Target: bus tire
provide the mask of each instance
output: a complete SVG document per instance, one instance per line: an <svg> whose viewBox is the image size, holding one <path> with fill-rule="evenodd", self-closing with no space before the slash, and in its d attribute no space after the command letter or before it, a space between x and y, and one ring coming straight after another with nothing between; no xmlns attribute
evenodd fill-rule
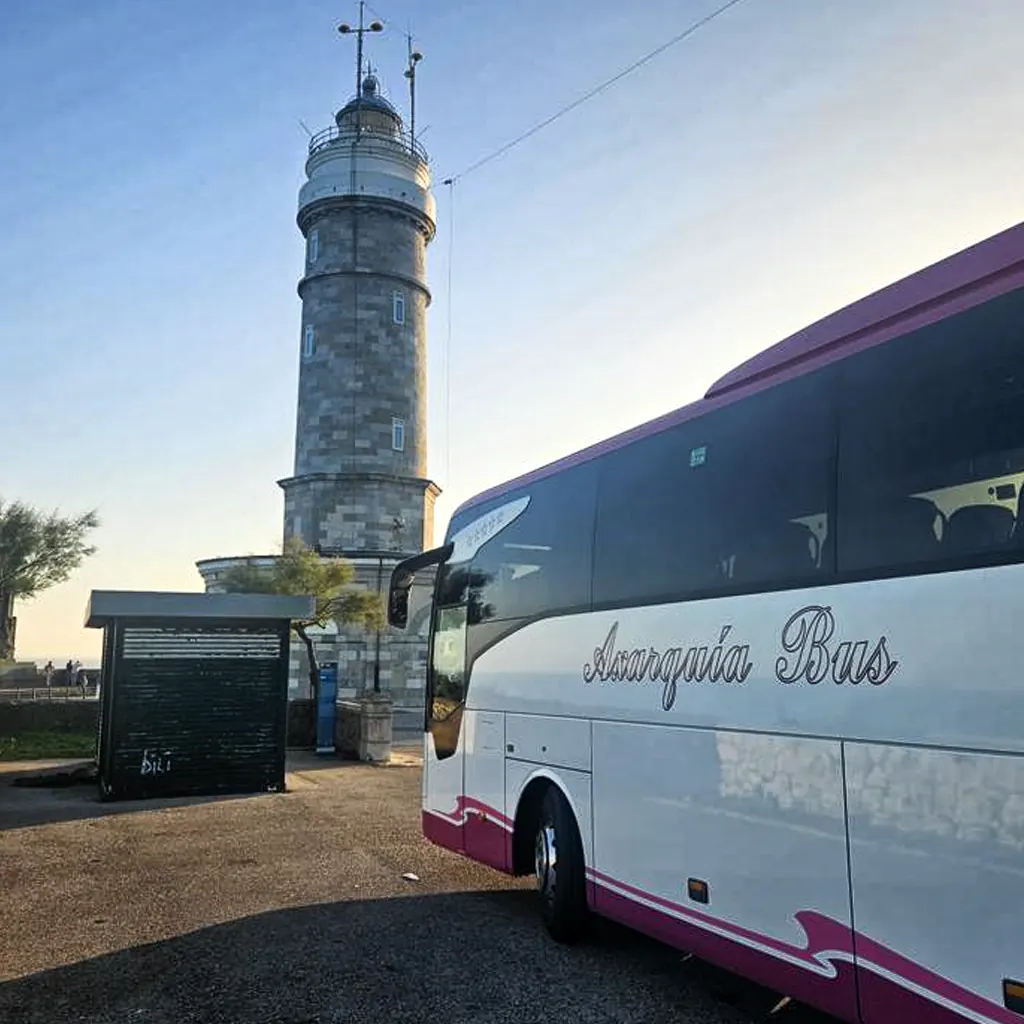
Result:
<svg viewBox="0 0 1024 1024"><path fill-rule="evenodd" d="M534 846L535 876L545 925L550 935L558 942L569 943L579 938L587 918L584 857L579 832L572 812L564 796L555 786L549 786L542 801Z"/></svg>

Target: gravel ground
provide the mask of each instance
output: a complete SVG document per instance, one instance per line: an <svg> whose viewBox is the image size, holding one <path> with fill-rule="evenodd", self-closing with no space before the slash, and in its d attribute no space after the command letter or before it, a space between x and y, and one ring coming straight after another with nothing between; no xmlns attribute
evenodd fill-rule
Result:
<svg viewBox="0 0 1024 1024"><path fill-rule="evenodd" d="M415 755L406 752L395 766L328 765L308 757L293 764L289 793L240 799L99 805L89 789L46 791L10 788L6 783L18 766L7 766L0 782L0 1020L8 1024L194 1024L355 1024L359 1022L525 1022L658 1022L738 1024L764 1019L778 997L617 927L601 924L590 941L568 949L551 943L539 924L529 883L502 876L428 844L419 833L420 773ZM791 1006L778 1019L794 1024L829 1024L825 1017Z"/></svg>

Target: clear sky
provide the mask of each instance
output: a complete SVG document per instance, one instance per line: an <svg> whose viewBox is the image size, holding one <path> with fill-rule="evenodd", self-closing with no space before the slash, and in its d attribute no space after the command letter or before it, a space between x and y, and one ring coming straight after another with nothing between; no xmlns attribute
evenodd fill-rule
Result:
<svg viewBox="0 0 1024 1024"><path fill-rule="evenodd" d="M1024 218L1024 76L1019 57L1024 5L1015 0L747 0L718 20L504 157L448 189L438 184L439 232L430 252L431 473L441 486L439 533L456 503L482 488L694 399L728 367L837 307ZM274 550L281 540L282 495L275 483L292 469L303 243L293 221L307 141L298 121L319 130L354 90L353 45L333 29L356 12L350 0L177 0L173 3L135 0L7 0L0 52L0 495L66 511L100 509L99 552L70 582L18 608L20 657L97 660L99 636L80 627L92 588L202 590L196 559ZM425 57L418 75L418 121L440 182L717 7L721 0L517 0L373 0L389 29L369 49L388 95L404 110L404 32L410 22ZM452 303L445 289L454 221Z"/></svg>

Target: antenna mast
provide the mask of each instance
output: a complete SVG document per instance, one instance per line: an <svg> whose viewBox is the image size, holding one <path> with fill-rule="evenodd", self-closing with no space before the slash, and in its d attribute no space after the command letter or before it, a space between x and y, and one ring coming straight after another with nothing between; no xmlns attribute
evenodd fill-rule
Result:
<svg viewBox="0 0 1024 1024"><path fill-rule="evenodd" d="M404 75L409 81L410 97L410 151L415 154L415 76L416 66L423 58L422 53L413 49L411 31L407 34L408 54L408 65Z"/></svg>
<svg viewBox="0 0 1024 1024"><path fill-rule="evenodd" d="M358 26L355 30L348 23L342 23L337 27L340 34L356 34L357 38L356 73L356 133L358 138L361 130L362 71L363 57L363 37L366 32L382 32L384 27L380 21L372 21L369 26L364 27L364 16L365 0L359 0L359 19Z"/></svg>

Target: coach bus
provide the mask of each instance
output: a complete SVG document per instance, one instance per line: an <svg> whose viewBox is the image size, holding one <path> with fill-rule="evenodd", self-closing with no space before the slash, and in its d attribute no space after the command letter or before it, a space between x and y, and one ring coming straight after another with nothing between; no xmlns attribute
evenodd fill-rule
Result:
<svg viewBox="0 0 1024 1024"><path fill-rule="evenodd" d="M535 874L544 922L556 940L573 940L593 913L611 918L851 1022L1024 1022L1024 502L1024 223L887 287L775 345L724 376L697 402L478 495L454 512L444 545L395 567L388 602L392 625L408 623L411 580L434 565L423 782L423 832L433 842L512 875Z"/></svg>

